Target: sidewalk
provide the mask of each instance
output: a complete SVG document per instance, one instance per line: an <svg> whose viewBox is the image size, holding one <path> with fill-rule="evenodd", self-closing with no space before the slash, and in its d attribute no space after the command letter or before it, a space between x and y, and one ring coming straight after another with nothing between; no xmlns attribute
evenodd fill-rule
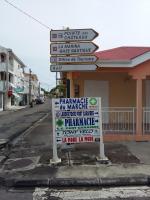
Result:
<svg viewBox="0 0 150 200"><path fill-rule="evenodd" d="M24 106L11 106L11 108L9 108L9 109L5 111L1 111L0 114L0 116L4 115L8 115L10 113L18 111L29 107L28 105Z"/></svg>
<svg viewBox="0 0 150 200"><path fill-rule="evenodd" d="M116 186L143 185L150 185L150 166L149 149L150 143L148 142L141 143L131 142L125 143L106 143L106 154L111 162L108 164L100 164L96 161L95 156L98 152L98 144L91 144L89 149L88 146L90 144L78 145L68 153L65 149L59 149L59 157L61 157L62 161L59 165L50 165L50 158L52 158L52 149L50 148L37 149L36 156L29 152L30 157L27 157L14 160L9 160L5 165L1 171L0 180L1 180L1 184L10 187L29 187L33 186L62 187L71 187L83 186L87 187L96 186L101 186L103 187L108 186L112 187ZM142 152L145 154L144 158L139 159ZM138 150L135 152L136 147Z"/></svg>

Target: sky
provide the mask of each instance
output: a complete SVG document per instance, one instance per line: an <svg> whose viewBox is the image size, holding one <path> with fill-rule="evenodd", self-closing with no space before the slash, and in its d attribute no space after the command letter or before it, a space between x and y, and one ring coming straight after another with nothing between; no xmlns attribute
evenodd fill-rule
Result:
<svg viewBox="0 0 150 200"><path fill-rule="evenodd" d="M8 1L43 23L51 29L56 30L62 29L68 27L71 29L88 28L92 28L100 34L93 42L99 46L99 51L113 48L121 46L150 46L150 0L8 0ZM42 86L48 90L56 86L56 80L55 82L56 75L54 72L50 72L50 42L49 37L50 33L49 29L43 26L14 8L3 0L0 0L0 17L1 21L0 34L0 45L12 49L17 56L27 65L26 72L31 68L33 73L37 74Z"/></svg>

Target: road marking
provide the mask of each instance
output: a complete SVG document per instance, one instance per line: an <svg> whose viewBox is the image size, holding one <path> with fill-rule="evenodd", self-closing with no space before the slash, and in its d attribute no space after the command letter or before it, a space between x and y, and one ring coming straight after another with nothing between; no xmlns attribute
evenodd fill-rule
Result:
<svg viewBox="0 0 150 200"><path fill-rule="evenodd" d="M48 117L49 113L46 113L44 116L37 121L31 126L20 135L19 136L15 138L10 142L13 146L17 144L19 140L20 141L21 140L29 134L30 134L31 131L36 127L45 119Z"/></svg>

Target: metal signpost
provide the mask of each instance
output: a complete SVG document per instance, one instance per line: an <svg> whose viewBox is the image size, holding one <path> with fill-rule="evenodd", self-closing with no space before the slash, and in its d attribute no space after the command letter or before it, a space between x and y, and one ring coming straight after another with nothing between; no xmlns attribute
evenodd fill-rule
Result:
<svg viewBox="0 0 150 200"><path fill-rule="evenodd" d="M58 158L57 151L57 144L69 143L96 142L100 137L100 160L107 160L105 156L102 129L101 101L101 99L97 97L85 97L81 98L68 98L52 99L52 105L53 127L53 158L50 163L58 163L62 160ZM99 47L91 41L97 37L98 33L92 29L68 29L66 30L51 30L50 35L50 42L51 40L50 49L50 53L52 56L50 60L51 64L50 69L53 72L59 72L82 71L95 71L97 67L96 65L97 57L93 54Z"/></svg>
<svg viewBox="0 0 150 200"><path fill-rule="evenodd" d="M65 71L63 72L72 71L92 71L96 70L97 66L95 64L91 64L90 66L90 64L86 64L82 65L81 64L73 65L74 64L70 65L69 64L67 65L68 64L64 65L58 65L54 64L56 65L51 65L50 68L51 72L61 72Z"/></svg>
<svg viewBox="0 0 150 200"><path fill-rule="evenodd" d="M96 64L97 58L95 55L91 55L98 49L98 46L92 42L91 41L96 38L98 34L95 30L91 29L69 29L65 30L51 30L50 35L50 42L51 40L50 49L50 53L52 56L50 60L52 64L50 68L51 71L56 73L60 71L95 71L97 67ZM65 65L67 64L68 66ZM76 65L78 64L79 66ZM53 66L56 65L58 66Z"/></svg>
<svg viewBox="0 0 150 200"><path fill-rule="evenodd" d="M95 52L98 48L99 47L95 44L91 42L79 42L77 43L51 43L50 48L50 54L53 55L73 55L77 54L75 55L82 54L91 54Z"/></svg>
<svg viewBox="0 0 150 200"><path fill-rule="evenodd" d="M53 157L52 161L56 163L60 162L60 160L57 155L57 144L72 143L94 142L96 142L98 137L99 139L100 137L100 160L106 160L104 149L102 130L102 125L101 104L101 98L97 97L85 97L81 98L68 98L52 99L52 104L53 126Z"/></svg>
<svg viewBox="0 0 150 200"><path fill-rule="evenodd" d="M56 138L55 125L55 117L54 119L55 113L55 99L52 99L52 122L53 128L52 126L53 130L53 157L50 161L51 164L60 163L61 161L61 160L59 157L58 159L57 150Z"/></svg>
<svg viewBox="0 0 150 200"><path fill-rule="evenodd" d="M98 34L95 30L91 29L69 29L65 30L51 30L50 39L51 42L58 42L75 41L91 41L95 39L98 35Z"/></svg>
<svg viewBox="0 0 150 200"><path fill-rule="evenodd" d="M56 63L60 64L65 63L72 63L70 64L75 63L73 64L78 63L82 63L80 62L85 63L94 63L99 59L94 55L87 55L85 56L54 56L50 58L50 62L52 63Z"/></svg>

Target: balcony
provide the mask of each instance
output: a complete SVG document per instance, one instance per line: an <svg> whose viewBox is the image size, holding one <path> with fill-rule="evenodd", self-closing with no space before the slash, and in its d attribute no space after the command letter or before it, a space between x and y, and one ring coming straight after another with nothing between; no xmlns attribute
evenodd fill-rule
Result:
<svg viewBox="0 0 150 200"><path fill-rule="evenodd" d="M4 87L5 81L1 81L0 79L0 92L4 91Z"/></svg>
<svg viewBox="0 0 150 200"><path fill-rule="evenodd" d="M4 62L2 63L0 63L0 71L6 71L6 63ZM13 65L9 64L8 65L8 70L12 72L13 72Z"/></svg>
<svg viewBox="0 0 150 200"><path fill-rule="evenodd" d="M4 63L0 63L0 71L6 71L6 63L2 62Z"/></svg>

